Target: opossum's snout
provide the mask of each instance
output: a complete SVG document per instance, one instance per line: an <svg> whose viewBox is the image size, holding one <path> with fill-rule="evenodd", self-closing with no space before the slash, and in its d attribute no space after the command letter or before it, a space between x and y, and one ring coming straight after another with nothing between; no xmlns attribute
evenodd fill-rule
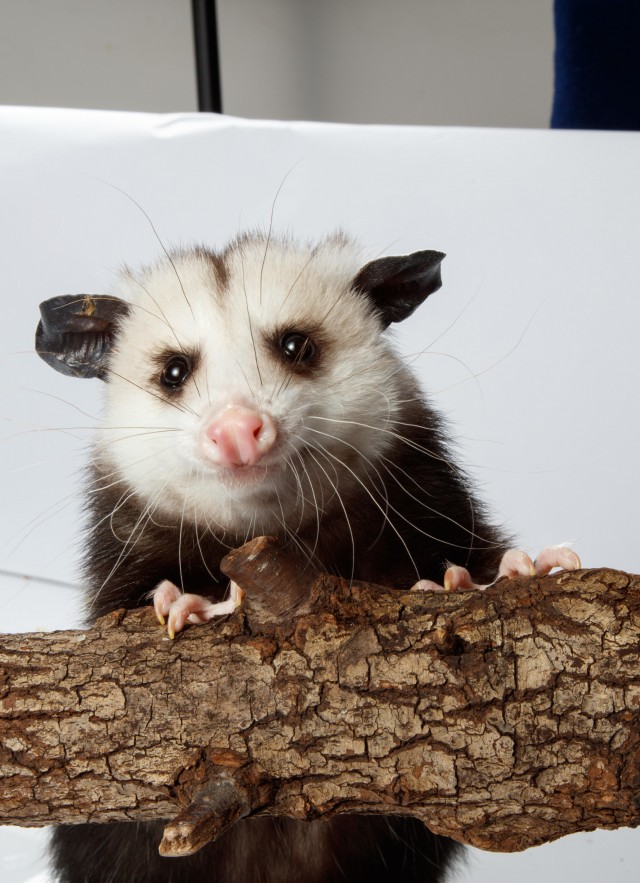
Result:
<svg viewBox="0 0 640 883"><path fill-rule="evenodd" d="M206 421L202 432L201 449L206 458L217 465L231 468L256 465L271 449L275 441L277 434L275 422L269 414L236 404L232 404L219 411Z"/></svg>

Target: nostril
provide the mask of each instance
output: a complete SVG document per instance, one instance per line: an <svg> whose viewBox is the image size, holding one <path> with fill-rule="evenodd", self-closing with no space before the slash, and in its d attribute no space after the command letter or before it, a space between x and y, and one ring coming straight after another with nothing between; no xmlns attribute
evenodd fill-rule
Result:
<svg viewBox="0 0 640 883"><path fill-rule="evenodd" d="M237 425L243 429L248 434L250 434L257 440L263 426L263 422L259 414L252 412L240 412L239 416L237 419Z"/></svg>

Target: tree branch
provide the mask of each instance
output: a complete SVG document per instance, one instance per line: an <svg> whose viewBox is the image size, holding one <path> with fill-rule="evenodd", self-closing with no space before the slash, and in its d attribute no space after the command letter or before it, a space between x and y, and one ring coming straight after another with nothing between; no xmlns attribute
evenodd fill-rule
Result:
<svg viewBox="0 0 640 883"><path fill-rule="evenodd" d="M161 851L171 856L195 851L242 816L259 812L311 819L340 812L402 813L419 817L434 831L489 850L514 851L578 831L640 823L640 578L611 570L567 572L534 580L502 580L484 592L404 593L317 574L261 537L226 557L223 568L246 592L243 608L231 617L189 629L171 642L148 609L110 614L89 630L0 636L0 816L5 823L23 825L176 818L167 825Z"/></svg>

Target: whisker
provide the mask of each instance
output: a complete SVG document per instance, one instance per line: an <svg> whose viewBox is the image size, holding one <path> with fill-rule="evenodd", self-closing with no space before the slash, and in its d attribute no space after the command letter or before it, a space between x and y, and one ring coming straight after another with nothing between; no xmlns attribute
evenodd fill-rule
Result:
<svg viewBox="0 0 640 883"><path fill-rule="evenodd" d="M178 337L174 328L167 318L165 313L157 300L142 283L136 274L127 270L127 278L136 283L151 300L160 314L160 316L145 308L139 303L134 304L134 308L140 310L157 319L163 321L173 335L180 351L183 352L185 348Z"/></svg>
<svg viewBox="0 0 640 883"><path fill-rule="evenodd" d="M146 219L155 237L173 269L175 275L185 300L193 316L195 317L192 306L188 298L181 279L170 253L164 244L154 224L149 215L137 200L127 192L111 182L99 177L86 172L80 172L114 190L118 192L135 205Z"/></svg>
<svg viewBox="0 0 640 883"><path fill-rule="evenodd" d="M488 373L501 364L513 354L519 346L540 311L548 299L546 296L532 314L523 330L511 348L497 360L478 372L474 372L473 377L476 379ZM469 381L470 377L465 379L458 381L433 393L435 395L440 395Z"/></svg>
<svg viewBox="0 0 640 883"><path fill-rule="evenodd" d="M109 444L115 445L117 443L145 437L155 436L173 433L180 434L183 430L176 428L164 428L160 429L155 429L151 430L130 432L129 434L115 438L109 439Z"/></svg>
<svg viewBox="0 0 640 883"><path fill-rule="evenodd" d="M97 422L100 418L90 414L74 403L52 393L33 388L21 386L17 388L23 391L49 398L60 402L72 408L89 419Z"/></svg>
<svg viewBox="0 0 640 883"><path fill-rule="evenodd" d="M5 558L10 558L34 532L41 527L51 518L57 515L71 505L73 501L99 494L119 484L125 483L125 479L121 476L117 480L105 485L100 484L115 475L120 475L119 470L114 470L91 480L88 486L77 487L74 491L58 500L43 510L9 537L5 541L0 548L5 549L16 539L16 544L7 553ZM155 456L149 455L138 460L137 465ZM23 531L27 531L18 540Z"/></svg>
<svg viewBox="0 0 640 883"><path fill-rule="evenodd" d="M396 431L358 421L342 419L310 414L307 419L316 419L364 428L382 433L396 439L411 448L425 454L434 460L442 462L451 467L452 463L444 456L433 451L413 440L404 436ZM405 425L423 429L427 428L418 424L405 424ZM401 425L400 420L397 425Z"/></svg>
<svg viewBox="0 0 640 883"><path fill-rule="evenodd" d="M124 381L129 383L133 386L159 400L165 404L172 406L177 410L185 413L189 412L197 417L199 416L190 406L181 406L174 402L144 387L130 379L116 372L112 369L108 367L108 373L113 375Z"/></svg>
<svg viewBox="0 0 640 883"><path fill-rule="evenodd" d="M271 513L281 526L285 534L301 552L309 564L312 565L313 561L308 549L297 534L295 530L291 530L287 524L277 484L273 481L272 485L277 499L281 514L280 519L274 511Z"/></svg>
<svg viewBox="0 0 640 883"><path fill-rule="evenodd" d="M316 444L314 449L340 464L343 468L347 470L363 489L382 514L385 520L396 535L404 547L408 557L414 570L417 575L417 579L420 579L420 574L414 559L405 540L370 490L357 474L342 460L328 451L322 445ZM393 511L406 521L409 521L392 507ZM429 536L425 531L419 531Z"/></svg>
<svg viewBox="0 0 640 883"><path fill-rule="evenodd" d="M337 487L337 471L335 466L333 466L336 476L336 483L333 482L325 469L313 454L314 450L322 456L321 452L314 446L308 445L302 437L296 436L305 446L306 451L316 464L334 490L334 494L338 501L344 515L351 542L351 559L352 563L349 583L353 583L355 568L355 540L349 516L347 510Z"/></svg>
<svg viewBox="0 0 640 883"><path fill-rule="evenodd" d="M183 537L185 514L187 499L186 494L183 499L183 504L179 527L178 548L178 565L180 577L180 586L184 594L185 591L185 582L183 568L183 558L182 553ZM189 484L193 473L193 466L189 473Z"/></svg>
<svg viewBox="0 0 640 883"><path fill-rule="evenodd" d="M430 506L410 492L398 479L392 472L390 467L400 472L404 476L421 491L429 496L433 496L424 488L408 473L387 457L381 455L380 459L385 461L389 466L381 464L402 491L421 506L435 515L448 521L468 534L472 539L481 541L489 546L501 547L502 544L482 536L476 533L474 528L475 520L473 507L471 507L471 526L467 527L443 512Z"/></svg>
<svg viewBox="0 0 640 883"><path fill-rule="evenodd" d="M258 360L257 348L252 323L247 290L246 285L244 258L244 252L241 246L240 251L242 276L243 288L246 310L249 330L252 343L256 367L261 386L263 386L263 382Z"/></svg>
<svg viewBox="0 0 640 883"><path fill-rule="evenodd" d="M170 476L155 496L141 511L127 539L122 541L113 530L113 517L118 508L122 507L125 503L126 492L121 496L111 512L93 528L108 519L114 536L123 546L111 569L99 587L94 593L88 608L89 614L94 607L99 597L120 567L133 551L136 545L140 540L149 521L149 514L159 503L162 493L172 476ZM134 536L140 527L138 537ZM129 494L127 500L133 495Z"/></svg>
<svg viewBox="0 0 640 883"><path fill-rule="evenodd" d="M309 474L307 467L301 454L296 451L301 466L306 476L313 500L313 507L316 517L316 533L312 551L312 555L314 558L318 546L320 535L321 517L320 519L321 510L318 504L315 492L313 480ZM293 462L291 464L295 472L295 468Z"/></svg>
<svg viewBox="0 0 640 883"><path fill-rule="evenodd" d="M6 550L9 544L17 540L13 546L7 550L3 560L6 561L17 552L30 536L51 518L59 514L72 503L75 498L79 496L79 491L75 491L47 507L4 541L0 549ZM20 536L24 530L24 535Z"/></svg>
<svg viewBox="0 0 640 883"><path fill-rule="evenodd" d="M468 488L468 483L458 466L445 456L436 454L432 451L397 432L354 421L347 421L336 418L328 418L317 415L309 415L309 419L323 419L328 421L356 425L390 434L396 439L440 462L444 463L458 478L466 496L470 512L471 528L466 527L443 513L436 510L432 511L455 524L474 538L493 546L500 547L502 544L483 537L475 533L475 524L476 518L473 498ZM406 423L397 420L398 425L403 425L424 430L426 428L418 424ZM455 544L447 543L458 548L465 548L469 555L473 547L461 546ZM313 432L321 432L310 427L307 428ZM426 489L421 487L421 491L430 495ZM350 444L343 440L339 440L344 444ZM436 536L431 538L440 541ZM330 439L337 437L329 435ZM400 487L404 490L401 484L397 482ZM405 520L401 513L397 513ZM426 504L422 504L427 508Z"/></svg>
<svg viewBox="0 0 640 883"><path fill-rule="evenodd" d="M265 264L272 234L275 209L278 198L287 180L296 168L302 161L305 158L301 156L287 172L283 178L277 190L272 203L270 215L270 219L264 254L261 266L259 288L259 301L262 305L263 276Z"/></svg>
<svg viewBox="0 0 640 883"><path fill-rule="evenodd" d="M473 372L473 370L461 359L452 354L432 351L424 350L416 355L411 361L412 363L422 356L436 356L442 358L449 359L460 365L467 373L466 381L475 381L481 399L484 404L484 392L481 384L479 380L479 375ZM436 396L438 393L434 393Z"/></svg>
<svg viewBox="0 0 640 883"><path fill-rule="evenodd" d="M478 285L475 293L447 326L434 338L428 344L425 349L415 355L415 359L428 351L452 329L458 322L475 301L479 295L481 290L481 285Z"/></svg>
<svg viewBox="0 0 640 883"><path fill-rule="evenodd" d="M278 319L286 302L291 295L295 287L312 261L317 257L317 250L314 250L303 265L302 268L294 280L285 296L281 302L278 311L277 317Z"/></svg>

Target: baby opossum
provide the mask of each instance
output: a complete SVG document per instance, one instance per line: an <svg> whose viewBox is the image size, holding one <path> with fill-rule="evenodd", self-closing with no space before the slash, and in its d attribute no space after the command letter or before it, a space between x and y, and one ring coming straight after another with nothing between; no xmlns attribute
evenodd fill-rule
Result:
<svg viewBox="0 0 640 883"><path fill-rule="evenodd" d="M121 607L138 608L150 596L172 635L187 624L234 610L237 600L217 567L225 553L255 535L270 534L299 548L324 571L399 588L468 587L493 580L499 574L547 572L554 565L577 567L577 555L564 549L546 550L534 565L524 553L509 551L506 537L492 525L448 452L442 421L419 390L417 382L385 338L385 328L408 317L440 284L441 252L429 251L374 260L362 266L359 249L344 235L333 236L313 247L251 233L240 237L219 253L199 248L174 253L140 273L125 272L117 295L57 297L42 304L35 345L42 358L62 373L106 380L106 410L95 446L88 503L89 527L85 566L88 620ZM161 824L128 824L60 826L53 835L53 861L58 880L68 883L200 883L278 883L397 880L431 883L442 880L458 847L412 819L337 815L329 821L304 822L263 817L240 822L217 842L190 858L162 859L158 854Z"/></svg>

